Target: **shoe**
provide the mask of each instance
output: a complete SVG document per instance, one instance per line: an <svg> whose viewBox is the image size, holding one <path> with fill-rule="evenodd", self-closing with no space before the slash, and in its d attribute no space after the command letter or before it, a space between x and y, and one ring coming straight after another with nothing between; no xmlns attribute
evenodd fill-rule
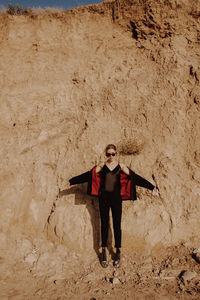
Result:
<svg viewBox="0 0 200 300"><path fill-rule="evenodd" d="M118 247L114 258L114 262L113 263L114 267L118 267L116 268L120 267L120 250Z"/></svg>
<svg viewBox="0 0 200 300"><path fill-rule="evenodd" d="M106 249L104 248L103 247L102 252L101 262L100 262L102 267L104 268L108 267L108 263L106 255Z"/></svg>

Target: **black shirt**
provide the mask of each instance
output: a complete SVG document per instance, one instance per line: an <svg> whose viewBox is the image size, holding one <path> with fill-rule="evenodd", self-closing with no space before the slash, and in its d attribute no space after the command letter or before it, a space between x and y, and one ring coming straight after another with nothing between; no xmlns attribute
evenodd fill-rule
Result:
<svg viewBox="0 0 200 300"><path fill-rule="evenodd" d="M101 190L103 191L110 192L119 191L120 193L120 173L121 169L119 163L112 171L107 167L106 163L101 170L102 181Z"/></svg>

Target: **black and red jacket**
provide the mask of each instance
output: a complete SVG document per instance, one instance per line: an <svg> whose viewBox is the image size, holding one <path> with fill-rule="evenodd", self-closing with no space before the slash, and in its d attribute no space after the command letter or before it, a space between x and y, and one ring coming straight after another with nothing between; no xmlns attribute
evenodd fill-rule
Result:
<svg viewBox="0 0 200 300"><path fill-rule="evenodd" d="M138 175L130 169L129 170L129 175L125 174L121 169L120 174L121 194L122 200L137 200L136 190L136 186L140 186L146 188L150 190L153 190L155 186L150 183L150 182ZM94 196L99 196L100 189L102 177L101 179L101 172L96 173L96 166L91 169L91 170L84 173L80 175L74 177L69 180L71 186L72 185L79 184L81 183L88 182L87 193L88 194Z"/></svg>

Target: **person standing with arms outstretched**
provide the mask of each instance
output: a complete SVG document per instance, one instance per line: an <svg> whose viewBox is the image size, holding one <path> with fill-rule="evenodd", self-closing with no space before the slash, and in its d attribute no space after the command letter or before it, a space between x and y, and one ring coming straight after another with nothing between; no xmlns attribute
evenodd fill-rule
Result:
<svg viewBox="0 0 200 300"><path fill-rule="evenodd" d="M102 253L101 264L104 268L108 266L106 251L107 246L109 222L109 212L111 208L112 213L113 225L116 251L114 259L114 267L120 267L120 252L122 235L121 230L122 204L122 200L136 200L136 185L144 187L148 189L153 190L155 186L135 173L123 164L118 162L117 157L117 147L113 144L108 144L105 149L106 162L104 164L100 164L94 167L90 171L74 177L69 180L67 184L67 189L72 185L88 182L87 193L90 195L99 197L99 207L101 223L101 239Z"/></svg>

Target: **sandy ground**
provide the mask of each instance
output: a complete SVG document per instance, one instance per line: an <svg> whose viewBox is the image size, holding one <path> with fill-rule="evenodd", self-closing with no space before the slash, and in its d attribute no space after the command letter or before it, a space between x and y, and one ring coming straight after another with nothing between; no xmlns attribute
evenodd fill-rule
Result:
<svg viewBox="0 0 200 300"><path fill-rule="evenodd" d="M149 300L158 299L199 299L200 295L200 266L192 256L193 249L189 249L183 245L160 251L158 255L128 257L124 254L122 254L121 264L120 268L113 268L111 257L109 255L109 266L104 270L96 259L90 266L82 268L81 264L75 265L73 270L75 274L71 278L56 280L47 276L38 276L27 264L17 261L13 264L9 263L3 258L1 258L0 264L1 281L0 300L12 300L33 299L44 300L48 299L52 300L77 299L87 300L114 299L121 299L125 300L130 299L145 299Z"/></svg>

